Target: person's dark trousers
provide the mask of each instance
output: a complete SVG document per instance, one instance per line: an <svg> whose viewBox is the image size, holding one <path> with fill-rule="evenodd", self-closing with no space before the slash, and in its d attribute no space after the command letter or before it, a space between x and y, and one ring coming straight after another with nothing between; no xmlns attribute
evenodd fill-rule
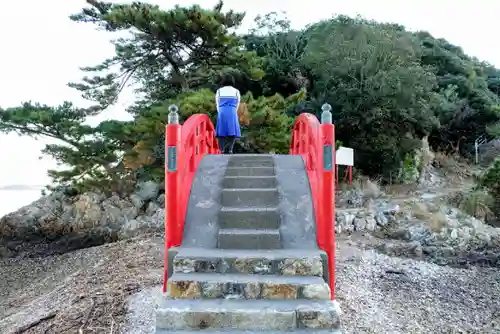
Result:
<svg viewBox="0 0 500 334"><path fill-rule="evenodd" d="M233 154L233 150L236 139L234 136L228 136L224 137L217 137L219 143L219 147L221 151L222 154Z"/></svg>

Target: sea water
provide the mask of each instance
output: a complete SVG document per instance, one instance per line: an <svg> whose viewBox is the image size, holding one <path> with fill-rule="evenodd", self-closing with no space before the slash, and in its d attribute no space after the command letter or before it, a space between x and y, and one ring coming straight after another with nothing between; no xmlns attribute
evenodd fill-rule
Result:
<svg viewBox="0 0 500 334"><path fill-rule="evenodd" d="M0 189L0 217L1 217L22 207L31 203L41 197L41 187L37 186L28 187L21 189Z"/></svg>
<svg viewBox="0 0 500 334"><path fill-rule="evenodd" d="M20 136L14 133L6 134L0 132L0 217L5 215L31 203L41 197L41 192L45 185L50 184L50 179L47 174L47 170L56 168L55 162L47 157L40 158L42 149L49 143L54 142L40 138L32 138L25 136Z"/></svg>

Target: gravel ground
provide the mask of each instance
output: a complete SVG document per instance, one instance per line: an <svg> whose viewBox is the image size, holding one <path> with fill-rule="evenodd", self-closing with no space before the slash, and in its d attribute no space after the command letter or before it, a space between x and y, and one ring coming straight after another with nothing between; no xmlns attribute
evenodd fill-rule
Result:
<svg viewBox="0 0 500 334"><path fill-rule="evenodd" d="M349 334L368 333L405 333L500 333L500 272L494 268L457 269L409 259L390 257L372 250L365 250L363 245L367 240L359 236L355 238L339 238L337 245L337 298L342 309L343 333ZM130 312L124 331L129 334L153 334L154 324L154 303L159 287L144 290L130 298Z"/></svg>
<svg viewBox="0 0 500 334"><path fill-rule="evenodd" d="M346 333L500 333L500 272L494 268L457 269L414 260L390 257L371 250L360 250L353 241L343 240L339 242L337 268L337 298L343 310L342 322Z"/></svg>
<svg viewBox="0 0 500 334"><path fill-rule="evenodd" d="M116 333L147 334L154 333L154 302L161 278L162 246L161 237L144 237L135 240L102 246L43 259L22 259L0 262L0 333L80 333ZM414 260L390 257L364 248L364 239L339 238L337 250L337 298L343 310L343 333L500 333L500 272L493 268L456 269Z"/></svg>

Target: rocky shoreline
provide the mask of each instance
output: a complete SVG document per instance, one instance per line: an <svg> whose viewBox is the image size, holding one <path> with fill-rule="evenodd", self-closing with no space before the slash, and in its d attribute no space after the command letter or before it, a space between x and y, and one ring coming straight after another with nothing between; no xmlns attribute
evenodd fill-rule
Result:
<svg viewBox="0 0 500 334"><path fill-rule="evenodd" d="M69 197L60 192L43 197L31 204L0 218L0 257L33 256L42 256L65 253L70 251L128 239L147 233L160 233L164 231L164 209L165 195L161 186L153 182L145 182L137 185L136 191L127 197L112 196L108 197L95 193L88 193L74 197ZM336 234L350 234L360 232L372 233L380 241L370 246L388 255L428 260L436 264L466 267L472 265L500 267L500 229L492 227L477 219L445 205L437 205L435 200L427 196L412 199L402 204L397 204L389 198L378 194L376 198L366 200L357 192L347 192L342 196L349 196L350 200L340 199L341 203L350 202L349 208L337 208L335 226Z"/></svg>
<svg viewBox="0 0 500 334"><path fill-rule="evenodd" d="M403 207L383 200L372 202L371 208L353 209L336 209L336 234L348 234L356 232L369 232L378 237L378 241L371 246L381 252L391 256L406 257L426 260L439 265L447 265L467 268L473 265L493 267L500 267L500 229L489 225L480 220L466 214L457 209L442 205L436 205L433 200L414 200Z"/></svg>
<svg viewBox="0 0 500 334"><path fill-rule="evenodd" d="M18 210L0 218L0 257L10 257L28 254L41 256L67 252L73 250L95 246L126 239L149 232L158 232L164 230L164 205L165 197L160 185L154 182L146 182L138 184L135 192L126 197L120 197L116 195L109 197L95 193L88 193L74 197L70 197L61 192L56 192L44 197Z"/></svg>

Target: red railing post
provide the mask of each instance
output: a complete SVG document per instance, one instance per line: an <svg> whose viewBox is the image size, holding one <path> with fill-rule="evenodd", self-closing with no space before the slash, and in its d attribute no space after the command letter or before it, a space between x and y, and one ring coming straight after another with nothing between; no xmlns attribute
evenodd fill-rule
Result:
<svg viewBox="0 0 500 334"><path fill-rule="evenodd" d="M320 218L321 222L324 246L324 250L328 256L328 265L330 281L329 283L331 291L331 299L335 298L335 206L335 146L334 126L332 122L331 106L327 104L322 105L321 124L321 147L323 159L322 160L323 164L319 167L321 171L320 194L321 201Z"/></svg>
<svg viewBox="0 0 500 334"><path fill-rule="evenodd" d="M166 292L167 287L168 267L168 250L176 243L178 231L179 219L179 189L178 154L180 149L181 126L179 123L178 107L174 105L169 106L168 123L166 127L165 150L166 164L165 187L166 198L165 203L165 258L164 279L163 292Z"/></svg>
<svg viewBox="0 0 500 334"><path fill-rule="evenodd" d="M314 115L306 113L300 114L295 123L292 134L292 140L290 150L290 154L294 154L302 156L308 177L311 190L316 221L317 241L318 247L326 253L328 258L329 284L331 291L331 299L335 298L335 193L335 184L336 174L335 169L334 126L332 123L331 107L326 104L323 106L322 125Z"/></svg>
<svg viewBox="0 0 500 334"><path fill-rule="evenodd" d="M218 144L215 135L215 129L207 114L199 114L193 115L187 119L181 127L179 123L178 107L173 105L169 107L168 123L166 127L165 150L165 191L166 195L165 206L165 240L164 277L163 292L167 291L168 265L168 252L170 248L181 246L185 221L190 192L197 168L205 154L219 154Z"/></svg>

